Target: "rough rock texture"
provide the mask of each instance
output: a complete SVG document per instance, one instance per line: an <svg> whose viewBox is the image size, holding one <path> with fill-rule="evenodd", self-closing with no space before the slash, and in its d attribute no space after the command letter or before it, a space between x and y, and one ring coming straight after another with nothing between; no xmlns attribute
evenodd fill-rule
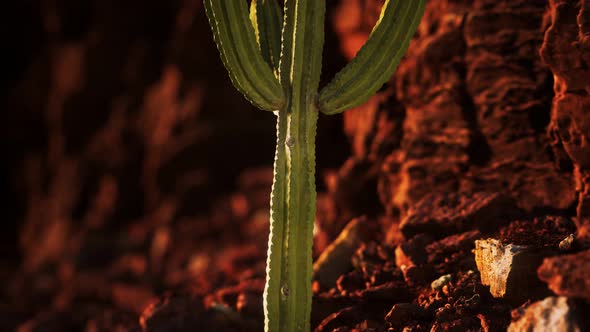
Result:
<svg viewBox="0 0 590 332"><path fill-rule="evenodd" d="M590 251L587 250L580 253L550 258L545 259L538 270L539 277L548 284L549 288L557 295L572 297L580 297L590 301Z"/></svg>
<svg viewBox="0 0 590 332"><path fill-rule="evenodd" d="M551 24L545 35L545 39L541 52L542 58L554 74L554 86L555 96L552 103L551 118L548 130L551 145L558 163L573 165L578 198L577 211L580 236L586 238L590 236L590 122L588 114L590 106L590 46L590 6L587 1L575 1L554 0L550 2L549 16Z"/></svg>
<svg viewBox="0 0 590 332"><path fill-rule="evenodd" d="M367 240L367 236L362 234L367 232L368 227L366 218L352 219L336 239L324 250L314 263L313 268L313 279L318 281L323 287L333 287L340 275L349 271L352 266L351 257L360 245Z"/></svg>
<svg viewBox="0 0 590 332"><path fill-rule="evenodd" d="M586 1L444 1L428 2L424 20L397 73L383 90L366 104L344 114L344 127L352 145L352 155L341 170L329 179L332 185L318 220L322 228L341 229L346 222L346 216L375 213L369 206L350 203L364 200L376 189L386 217L377 219L388 229L386 238L395 248L395 261L409 286L429 285L432 280L451 271L476 269L471 252L475 240L489 234L501 240L503 246L513 242L535 253L533 263L526 259L519 281L520 287L537 279L535 270L545 256L580 250L584 245L585 209L584 200L588 175L578 160L588 155L586 126L589 116L586 105L579 101L587 92L585 33L588 5ZM335 16L336 31L343 37L342 50L350 58L355 54L378 17L379 0L344 0ZM570 103L562 105L562 116L570 120L559 124L567 129L562 139L554 128L557 124L557 104L562 103L560 75L584 85L584 89L569 93ZM505 330L508 323L505 310L476 314L485 330ZM407 323L418 330L467 329L469 318L457 321L437 322L433 324ZM538 280L532 288L522 287L517 303L546 294L547 290ZM484 197L505 197L517 204L488 204ZM567 150L561 139L573 142L577 149L576 160ZM392 316L405 310L410 318L417 313L402 306L392 310ZM552 60L545 54L548 48L559 55ZM362 186L350 186L351 179L361 179ZM564 73L559 73L553 62L561 63ZM362 284L357 276L347 282ZM589 272L581 261L579 270Z"/></svg>
<svg viewBox="0 0 590 332"><path fill-rule="evenodd" d="M561 244L567 238L576 238L571 234L576 232L575 223L568 217L547 215L543 217L536 217L531 220L516 220L498 230L497 235L504 244L526 245L534 249L547 249L551 251L563 250L565 251L572 249L573 243L573 239L569 249L564 250Z"/></svg>
<svg viewBox="0 0 590 332"><path fill-rule="evenodd" d="M366 104L345 114L345 129L353 144L353 160L374 165L366 175L377 179L377 191L387 213L392 216L404 215L426 194L461 191L468 195L482 191L507 194L517 200L519 206L527 211L553 210L567 211L575 206L581 186L573 180L581 178L571 168L558 162L557 155L546 147L554 140L546 131L552 112L551 108L554 91L551 72L538 53L544 42L544 33L551 23L546 17L547 1L437 1L428 4L425 17L417 35L397 73L385 90ZM377 1L343 0L342 12L358 7L370 12L359 18L355 32L350 32L350 20L336 23L337 31L345 35L344 54L354 54L353 48L361 33L368 32L379 6L371 6ZM337 204L333 210L348 209ZM343 173L339 181L347 181Z"/></svg>
<svg viewBox="0 0 590 332"><path fill-rule="evenodd" d="M438 237L473 229L488 232L501 226L518 217L520 213L514 201L511 197L500 194L474 193L470 195L460 194L433 194L426 196L412 207L400 223L400 230L407 239L419 233L428 233L433 236Z"/></svg>

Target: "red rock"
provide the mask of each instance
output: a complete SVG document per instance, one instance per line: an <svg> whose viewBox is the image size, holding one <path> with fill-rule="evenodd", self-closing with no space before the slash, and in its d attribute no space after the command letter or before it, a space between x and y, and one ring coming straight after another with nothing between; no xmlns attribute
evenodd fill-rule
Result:
<svg viewBox="0 0 590 332"><path fill-rule="evenodd" d="M588 35L590 30L585 19L590 13L589 7L585 4L562 0L551 0L548 14L551 19L551 23L546 33L541 51L542 58L547 63L554 75L555 94L548 131L553 151L561 164L573 164L578 194L577 221L580 237L586 240L590 240L590 183L588 172L590 165L590 122L587 111L590 104L590 46Z"/></svg>
<svg viewBox="0 0 590 332"><path fill-rule="evenodd" d="M402 326L403 327L405 323L409 321L422 319L426 317L427 313L418 305L410 303L399 303L394 305L385 317L385 321L390 324L398 327Z"/></svg>
<svg viewBox="0 0 590 332"><path fill-rule="evenodd" d="M313 276L314 280L318 280L323 287L329 288L335 286L337 280L342 274L346 273L352 269L352 264L351 260L354 253L360 245L367 238L363 234L362 229L366 227L367 222L366 218L356 218L349 222L339 235L322 253L313 266Z"/></svg>
<svg viewBox="0 0 590 332"><path fill-rule="evenodd" d="M317 222L321 231L326 233L329 241L333 241L350 220L363 214L358 211L372 211L378 208L378 202L376 188L376 167L365 158L350 157L336 173L330 173L326 176L327 198L323 205L321 200L318 209Z"/></svg>
<svg viewBox="0 0 590 332"><path fill-rule="evenodd" d="M254 301L253 297L262 298L262 295L265 283L265 279L252 279L250 280L245 280L236 285L219 289L213 294L207 297L205 300L206 305L211 305L215 303L222 304L237 311L246 311L252 313L262 314L262 303L258 301Z"/></svg>
<svg viewBox="0 0 590 332"><path fill-rule="evenodd" d="M398 268L402 271L405 281L410 285L425 284L431 279L433 272L432 266L424 266L428 258L426 250L426 246L434 240L431 236L424 234L419 234L406 242L398 246L395 250L395 261Z"/></svg>
<svg viewBox="0 0 590 332"><path fill-rule="evenodd" d="M358 322L362 320L362 315L359 307L349 307L341 310L330 315L323 320L314 331L319 332L331 332L340 327L345 326L354 326Z"/></svg>
<svg viewBox="0 0 590 332"><path fill-rule="evenodd" d="M399 281L388 282L384 284L368 288L357 292L351 295L354 297L357 297L369 302L378 301L388 301L401 302L410 300L412 297L410 290L408 290L404 282L397 280Z"/></svg>
<svg viewBox="0 0 590 332"><path fill-rule="evenodd" d="M151 290L143 287L139 287L131 285L119 284L112 284L112 296L113 300L119 307L132 312L141 313L148 304L153 301L155 297Z"/></svg>
<svg viewBox="0 0 590 332"><path fill-rule="evenodd" d="M481 325L483 332L503 332L510 323L510 318L509 311L507 306L493 306L488 309L477 315L480 320Z"/></svg>
<svg viewBox="0 0 590 332"><path fill-rule="evenodd" d="M318 326L326 317L343 309L359 305L362 302L358 299L352 298L346 295L347 296L340 295L334 288L330 291L315 295L313 299L313 309L311 314L312 326Z"/></svg>
<svg viewBox="0 0 590 332"><path fill-rule="evenodd" d="M362 272L358 270L353 270L352 272L345 274L341 275L336 283L338 291L343 295L347 295L355 291L364 289L366 287L366 283L363 276Z"/></svg>
<svg viewBox="0 0 590 332"><path fill-rule="evenodd" d="M514 200L509 197L500 194L476 193L472 195L460 194L433 194L427 196L409 210L407 216L401 221L400 228L406 237L410 237L418 233L426 233L438 238L448 235L473 229L477 229L483 232L488 231L504 224L520 214L520 210L516 206Z"/></svg>
<svg viewBox="0 0 590 332"><path fill-rule="evenodd" d="M511 195L517 202L518 206L528 212L549 207L559 210L566 210L576 203L577 195L574 185L574 178L570 173L559 172L552 163L531 162L519 161L513 158L499 162L495 162L485 167L473 167L461 181L461 190L468 192L485 190L507 194ZM525 150L531 152L531 148L522 147Z"/></svg>
<svg viewBox="0 0 590 332"><path fill-rule="evenodd" d="M578 236L586 242L590 242L590 171L575 171L579 189L579 200L577 208L577 218L576 223L578 227Z"/></svg>
<svg viewBox="0 0 590 332"><path fill-rule="evenodd" d="M220 303L211 303L205 308L202 299L198 297L183 295L178 295L174 296L167 296L160 300L152 304L145 309L140 318L140 324L143 332L184 331L217 331L221 332L240 331L252 331L262 329L262 321L259 319L253 320L243 316L236 312L232 309Z"/></svg>
<svg viewBox="0 0 590 332"><path fill-rule="evenodd" d="M538 275L540 279L547 283L548 287L556 294L561 296L576 297L580 297L590 301L590 249L576 254L546 258L538 269Z"/></svg>
<svg viewBox="0 0 590 332"><path fill-rule="evenodd" d="M543 217L535 218L531 220L519 220L512 222L499 230L499 239L504 243L509 243L517 245L523 245L536 248L558 249L562 241L571 234L576 232L576 227L574 223L571 219L565 217L548 215Z"/></svg>
<svg viewBox="0 0 590 332"><path fill-rule="evenodd" d="M471 231L447 237L427 245L426 250L428 256L427 263L433 267L436 273L440 275L461 270L471 270L475 269L475 262L471 252L475 245L475 241L481 237L481 233L477 230Z"/></svg>
<svg viewBox="0 0 590 332"><path fill-rule="evenodd" d="M434 278L436 274L434 270L431 266L427 265L421 266L412 266L405 268L401 269L404 277L405 282L410 286L423 286L427 284Z"/></svg>
<svg viewBox="0 0 590 332"><path fill-rule="evenodd" d="M430 331L432 332L455 331L475 331L480 329L481 325L479 319L475 316L464 316L461 318L449 321L445 321L435 322L432 327Z"/></svg>
<svg viewBox="0 0 590 332"><path fill-rule="evenodd" d="M205 309L200 298L188 298L176 296L177 297L167 297L146 307L140 317L140 324L144 332L151 331L161 331L167 328L175 328L179 330L192 326L196 328L205 322L199 322L199 318L204 315Z"/></svg>
<svg viewBox="0 0 590 332"><path fill-rule="evenodd" d="M426 246L434 240L430 235L424 234L418 234L408 241L401 244L395 250L395 261L397 266L402 270L409 267L419 265L426 263L427 259Z"/></svg>
<svg viewBox="0 0 590 332"><path fill-rule="evenodd" d="M247 292L239 293L236 303L236 310L240 313L253 317L255 317L259 319L263 317L263 300L262 296L258 293Z"/></svg>

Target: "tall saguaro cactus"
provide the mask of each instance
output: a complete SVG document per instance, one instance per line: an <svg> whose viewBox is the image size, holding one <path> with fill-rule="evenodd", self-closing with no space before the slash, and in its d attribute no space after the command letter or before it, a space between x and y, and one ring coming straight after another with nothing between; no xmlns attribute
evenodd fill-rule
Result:
<svg viewBox="0 0 590 332"><path fill-rule="evenodd" d="M312 293L311 284L313 226L316 206L315 177L315 138L318 113L335 114L359 105L366 101L386 82L396 69L422 17L426 0L385 0L380 18L366 43L348 65L338 73L332 81L318 93L324 35L325 0L285 0L282 9L276 0L252 0L249 13L246 0L204 0L205 7L222 60L235 87L258 108L277 114L277 141L274 165L274 176L271 196L270 231L267 264L267 277L264 295L265 331L274 332L309 331Z"/></svg>

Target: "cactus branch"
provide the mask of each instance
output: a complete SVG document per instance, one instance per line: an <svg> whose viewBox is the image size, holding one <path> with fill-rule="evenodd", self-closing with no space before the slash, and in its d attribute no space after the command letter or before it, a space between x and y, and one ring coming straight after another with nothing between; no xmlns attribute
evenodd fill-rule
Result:
<svg viewBox="0 0 590 332"><path fill-rule="evenodd" d="M254 105L263 110L274 111L284 106L286 101L280 85L269 66L264 60L257 45L253 27L249 20L247 4L240 0L204 0L205 9L223 62L235 87Z"/></svg>
<svg viewBox="0 0 590 332"><path fill-rule="evenodd" d="M335 114L360 105L368 100L390 77L396 69L406 51L423 14L426 0L386 0L379 20L366 43L348 65L338 73L332 81L320 92L319 105L321 112L328 114Z"/></svg>

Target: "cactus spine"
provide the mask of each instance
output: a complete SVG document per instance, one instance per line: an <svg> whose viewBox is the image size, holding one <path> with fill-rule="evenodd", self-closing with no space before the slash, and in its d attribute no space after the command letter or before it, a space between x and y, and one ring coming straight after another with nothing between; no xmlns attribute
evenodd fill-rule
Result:
<svg viewBox="0 0 590 332"><path fill-rule="evenodd" d="M223 62L234 85L248 100L261 109L275 112L277 116L277 142L274 165L274 177L271 198L271 214L267 264L267 277L264 295L265 332L310 331L312 246L316 202L315 181L315 138L318 113L335 114L363 103L381 87L393 73L406 50L422 16L426 0L385 0L381 15L367 42L352 61L324 88L318 93L324 37L325 0L285 0L282 10L276 0L252 0L250 13L245 0L204 0L206 12Z"/></svg>

